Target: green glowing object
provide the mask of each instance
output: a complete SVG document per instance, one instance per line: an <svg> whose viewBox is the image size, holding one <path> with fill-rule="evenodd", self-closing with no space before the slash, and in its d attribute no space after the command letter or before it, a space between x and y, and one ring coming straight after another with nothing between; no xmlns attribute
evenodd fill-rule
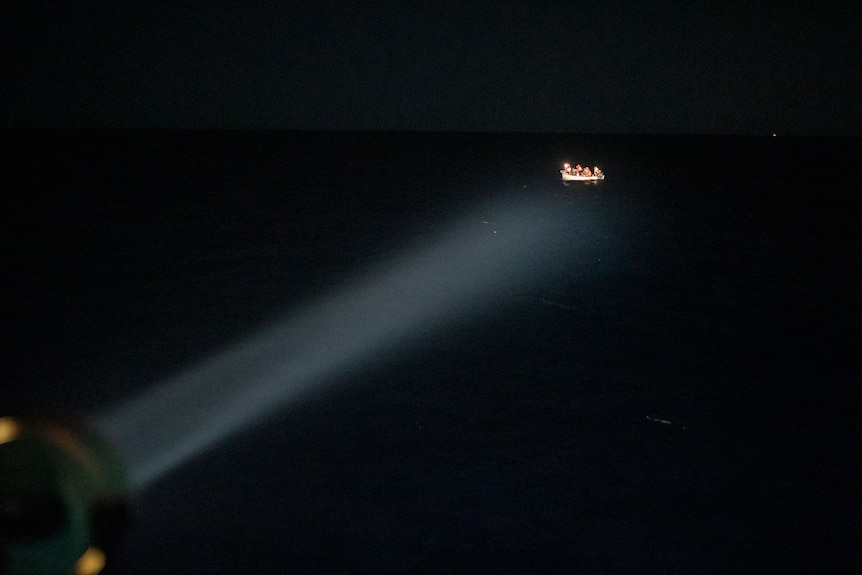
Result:
<svg viewBox="0 0 862 575"><path fill-rule="evenodd" d="M127 502L129 491L125 472L117 456L105 440L82 422L69 419L25 419L0 417L0 572L16 575L92 575L99 572L104 564L103 548L111 545L130 517Z"/></svg>

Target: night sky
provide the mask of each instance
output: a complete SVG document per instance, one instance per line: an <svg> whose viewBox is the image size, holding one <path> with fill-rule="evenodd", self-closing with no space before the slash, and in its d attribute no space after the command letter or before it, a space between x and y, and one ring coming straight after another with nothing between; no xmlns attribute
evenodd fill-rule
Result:
<svg viewBox="0 0 862 575"><path fill-rule="evenodd" d="M259 128L347 130L424 130L628 133L860 135L862 126L858 100L862 90L862 51L857 37L862 25L855 3L773 2L682 2L652 7L631 2L446 2L398 1L365 2L325 1L301 3L240 2L217 8L197 3L105 3L96 9L85 3L4 2L0 12L1 81L0 124L7 126Z"/></svg>

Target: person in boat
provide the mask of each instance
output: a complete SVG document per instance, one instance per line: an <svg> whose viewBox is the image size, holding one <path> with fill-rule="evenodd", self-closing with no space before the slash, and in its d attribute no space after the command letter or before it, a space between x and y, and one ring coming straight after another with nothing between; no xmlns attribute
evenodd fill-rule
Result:
<svg viewBox="0 0 862 575"><path fill-rule="evenodd" d="M583 173L582 175L586 177L592 177L592 174L588 166L587 168L584 168Z"/></svg>
<svg viewBox="0 0 862 575"><path fill-rule="evenodd" d="M593 170L593 175L596 176L601 176L602 174L602 172L596 165Z"/></svg>
<svg viewBox="0 0 862 575"><path fill-rule="evenodd" d="M575 167L574 171L576 176L577 175L580 176L582 171L582 167L578 163Z"/></svg>

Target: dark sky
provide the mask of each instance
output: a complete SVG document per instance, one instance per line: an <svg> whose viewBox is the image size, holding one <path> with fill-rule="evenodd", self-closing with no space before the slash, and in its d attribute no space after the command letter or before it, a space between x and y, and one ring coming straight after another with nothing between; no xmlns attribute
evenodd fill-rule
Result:
<svg viewBox="0 0 862 575"><path fill-rule="evenodd" d="M607 2L423 2L418 0L362 2L324 0L316 2L228 3L104 3L4 3L0 11L2 63L1 117L6 126L241 127L245 128L543 131L598 133L767 133L859 136L862 119L858 102L862 87L862 51L858 37L862 24L854 3L774 2L677 2L661 8L614 0Z"/></svg>

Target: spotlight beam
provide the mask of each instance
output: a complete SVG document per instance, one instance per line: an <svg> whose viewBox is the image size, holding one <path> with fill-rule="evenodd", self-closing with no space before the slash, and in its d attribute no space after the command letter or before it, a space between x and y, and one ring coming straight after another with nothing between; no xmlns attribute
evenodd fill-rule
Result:
<svg viewBox="0 0 862 575"><path fill-rule="evenodd" d="M115 444L128 463L133 491L140 491L229 436L287 406L311 391L331 385L340 377L367 369L382 352L420 339L422 335L458 321L488 304L492 296L547 276L551 253L558 264L567 225L559 214L535 199L528 202L508 201L462 219L434 244L412 250L403 258L380 266L359 282L310 303L303 309L284 317L249 338L223 350L187 370L155 385L149 390L96 416L93 421Z"/></svg>

